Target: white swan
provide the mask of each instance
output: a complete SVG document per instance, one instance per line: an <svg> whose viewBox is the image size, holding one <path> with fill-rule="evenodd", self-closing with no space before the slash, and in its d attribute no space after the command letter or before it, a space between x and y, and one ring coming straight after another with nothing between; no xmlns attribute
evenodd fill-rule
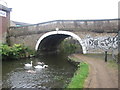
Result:
<svg viewBox="0 0 120 90"><path fill-rule="evenodd" d="M33 67L37 69L38 68L43 68L43 66L39 65Z"/></svg>
<svg viewBox="0 0 120 90"><path fill-rule="evenodd" d="M41 65L45 63L42 62L38 62L38 64L42 64Z"/></svg>
<svg viewBox="0 0 120 90"><path fill-rule="evenodd" d="M26 67L32 67L32 60L30 64L25 64Z"/></svg>
<svg viewBox="0 0 120 90"><path fill-rule="evenodd" d="M38 66L34 66L34 68L38 69L42 68L40 69L44 68L47 68L48 66L49 65L45 65L41 66L42 65L36 65Z"/></svg>

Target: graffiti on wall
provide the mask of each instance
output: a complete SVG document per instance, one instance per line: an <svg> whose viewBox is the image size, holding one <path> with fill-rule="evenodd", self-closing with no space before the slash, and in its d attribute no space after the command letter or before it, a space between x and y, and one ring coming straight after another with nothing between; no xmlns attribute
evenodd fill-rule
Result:
<svg viewBox="0 0 120 90"><path fill-rule="evenodd" d="M89 37L83 40L84 43L87 49L87 50L94 49L100 49L104 50L117 49L118 47L118 36L114 36L116 37L96 37L92 38L94 37Z"/></svg>

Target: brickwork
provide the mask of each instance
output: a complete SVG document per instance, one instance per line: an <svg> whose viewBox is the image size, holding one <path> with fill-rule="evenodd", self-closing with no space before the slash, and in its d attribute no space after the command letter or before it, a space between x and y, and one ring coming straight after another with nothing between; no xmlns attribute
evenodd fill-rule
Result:
<svg viewBox="0 0 120 90"><path fill-rule="evenodd" d="M11 8L8 8L2 5L0 5L0 10L5 12L6 14L6 16L0 16L0 42L6 43L7 30L8 30L10 22L10 14Z"/></svg>
<svg viewBox="0 0 120 90"><path fill-rule="evenodd" d="M62 31L68 31L73 33L79 36L82 40L83 41L88 40L88 38L95 38L93 39L97 38L98 39L100 37L112 37L116 36L116 35L118 31L118 20L114 19L110 20L87 20L89 21L85 20L82 21L78 20L60 20L54 21L43 23L33 25L25 26L15 27L11 27L9 31L9 40L11 45L15 44L13 43L18 43L23 44L30 47L30 48L35 49L35 46L39 38L46 33L51 31L55 31L55 28L59 28L61 32ZM87 45L85 45L86 47L87 49ZM93 51L94 53L94 50L90 50ZM89 49L88 52L90 52ZM49 41L48 42L49 44ZM96 52L96 49L95 50Z"/></svg>
<svg viewBox="0 0 120 90"><path fill-rule="evenodd" d="M46 22L32 25L17 27L11 27L10 30L18 30L33 31L48 31L55 30L55 28L59 28L61 30L68 30L71 31L69 30L73 31L72 30L76 31L74 30L81 31L86 31L97 32L101 33L106 32L117 32L118 30L118 19L107 19L105 20L58 20Z"/></svg>

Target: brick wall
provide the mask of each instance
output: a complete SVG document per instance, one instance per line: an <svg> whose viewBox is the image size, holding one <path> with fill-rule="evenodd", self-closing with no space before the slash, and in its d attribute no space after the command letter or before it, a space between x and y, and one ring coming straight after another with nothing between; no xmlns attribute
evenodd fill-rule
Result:
<svg viewBox="0 0 120 90"><path fill-rule="evenodd" d="M11 9L6 7L2 5L0 5L0 10L6 12L6 16L0 16L0 42L6 43L7 30L8 30L10 22L10 13Z"/></svg>

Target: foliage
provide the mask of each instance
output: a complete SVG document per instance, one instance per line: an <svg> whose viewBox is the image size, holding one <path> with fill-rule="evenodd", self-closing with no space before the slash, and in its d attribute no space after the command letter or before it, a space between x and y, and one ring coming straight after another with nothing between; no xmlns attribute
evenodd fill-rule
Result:
<svg viewBox="0 0 120 90"><path fill-rule="evenodd" d="M78 45L70 42L69 40L64 40L60 45L60 51L64 52L68 54L70 54L75 53L78 47Z"/></svg>
<svg viewBox="0 0 120 90"><path fill-rule="evenodd" d="M0 53L2 56L3 61L4 60L9 59L17 59L27 57L31 55L32 54L33 54L32 50L31 50L27 47L23 45L19 44L14 44L12 47L7 45L8 44L1 44L0 47Z"/></svg>
<svg viewBox="0 0 120 90"><path fill-rule="evenodd" d="M87 78L89 70L88 65L89 64L87 64L83 62L82 63L81 62L79 66L81 67L79 68L78 69L74 75L70 83L67 88L84 88L84 83L86 78Z"/></svg>

